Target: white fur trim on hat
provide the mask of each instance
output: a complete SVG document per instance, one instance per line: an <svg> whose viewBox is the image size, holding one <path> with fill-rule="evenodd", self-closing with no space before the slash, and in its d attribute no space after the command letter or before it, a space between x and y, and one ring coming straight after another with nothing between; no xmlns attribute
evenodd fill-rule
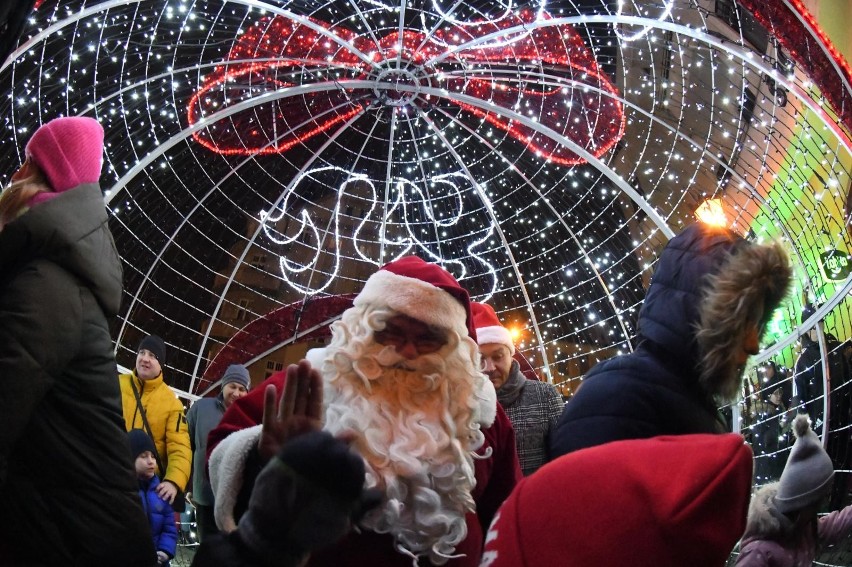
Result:
<svg viewBox="0 0 852 567"><path fill-rule="evenodd" d="M491 344L500 344L509 348L511 354L514 355L515 349L510 332L504 326L491 326L487 327L479 327L476 329L478 345Z"/></svg>
<svg viewBox="0 0 852 567"><path fill-rule="evenodd" d="M215 499L214 514L216 523L220 530L227 533L236 529L234 510L239 493L242 487L246 460L252 448L256 447L261 433L261 424L231 434L220 442L211 454L208 465L211 484Z"/></svg>
<svg viewBox="0 0 852 567"><path fill-rule="evenodd" d="M354 300L353 304L358 307L372 305L384 306L427 324L455 331L462 337L467 336L467 312L458 299L446 291L422 280L396 274L386 270L379 270L368 279L363 289Z"/></svg>

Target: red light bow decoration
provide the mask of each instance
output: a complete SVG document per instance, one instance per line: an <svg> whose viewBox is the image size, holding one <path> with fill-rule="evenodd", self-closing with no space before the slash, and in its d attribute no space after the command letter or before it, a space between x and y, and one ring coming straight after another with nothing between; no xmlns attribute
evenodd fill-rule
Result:
<svg viewBox="0 0 852 567"><path fill-rule="evenodd" d="M197 142L216 153L248 155L285 152L299 143L382 105L388 108L410 106L423 111L440 104L444 111L455 109L455 119L479 117L517 140L541 157L566 166L587 162L567 147L523 123L489 109L491 104L523 115L576 143L597 158L610 149L624 134L624 112L616 90L572 26L546 23L552 18L525 9L513 17L464 27L448 24L429 35L409 29L384 35L357 34L345 27L302 16L299 21L281 15L260 20L239 38L225 63L208 76L188 104L188 121L193 125L203 117L234 104L291 87L305 87L300 93L276 97L231 115L229 124L219 121L193 135ZM334 82L349 79L370 81L371 88L344 88ZM484 105L473 104L457 95L465 95L482 101ZM407 84L407 90L388 88L388 84ZM441 95L421 91L424 87L441 90ZM475 120L466 121L475 128Z"/></svg>

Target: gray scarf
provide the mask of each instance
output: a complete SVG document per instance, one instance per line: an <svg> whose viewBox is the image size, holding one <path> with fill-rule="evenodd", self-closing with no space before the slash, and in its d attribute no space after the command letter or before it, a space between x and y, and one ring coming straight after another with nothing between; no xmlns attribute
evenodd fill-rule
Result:
<svg viewBox="0 0 852 567"><path fill-rule="evenodd" d="M514 360L510 369L509 375L506 381L496 392L498 401L504 408L511 406L519 397L527 379L520 372L518 360Z"/></svg>

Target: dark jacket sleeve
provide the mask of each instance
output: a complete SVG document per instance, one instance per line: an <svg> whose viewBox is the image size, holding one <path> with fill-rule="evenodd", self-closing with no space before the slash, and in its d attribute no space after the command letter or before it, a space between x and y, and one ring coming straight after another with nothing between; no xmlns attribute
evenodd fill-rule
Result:
<svg viewBox="0 0 852 567"><path fill-rule="evenodd" d="M482 534L486 533L498 509L523 477L520 466L516 447L514 430L502 407L498 403L496 417L494 423L484 431L486 443L492 450L491 459L479 459L475 461L477 488L474 493L479 521L482 528ZM477 490L481 484L485 484L482 491Z"/></svg>
<svg viewBox="0 0 852 567"><path fill-rule="evenodd" d="M814 401L815 393L811 391L811 385L816 378L816 365L820 360L814 361L806 348L798 358L795 364L794 371L794 381L796 389L794 397L794 405L800 413L805 412L809 414L814 420L821 414L815 404L822 401L820 400Z"/></svg>
<svg viewBox="0 0 852 567"><path fill-rule="evenodd" d="M10 451L22 436L32 413L76 353L82 336L82 306L76 286L67 272L48 262L35 262L28 265L0 291L0 384L4 393L0 398L0 486L4 485Z"/></svg>
<svg viewBox="0 0 852 567"><path fill-rule="evenodd" d="M565 406L550 442L552 460L570 452L618 440L643 439L663 435L679 435L697 433L720 433L726 431L714 405L702 394L694 376L676 373L664 362L664 355L654 353L647 348L641 347L631 354L610 359L595 366L589 373L581 386Z"/></svg>
<svg viewBox="0 0 852 567"><path fill-rule="evenodd" d="M625 390L618 391L601 381L594 381L588 379L565 406L550 439L550 455L552 459L577 450L603 444L615 440L649 438L661 434L659 423L655 420L658 412L655 407L649 406L646 398Z"/></svg>

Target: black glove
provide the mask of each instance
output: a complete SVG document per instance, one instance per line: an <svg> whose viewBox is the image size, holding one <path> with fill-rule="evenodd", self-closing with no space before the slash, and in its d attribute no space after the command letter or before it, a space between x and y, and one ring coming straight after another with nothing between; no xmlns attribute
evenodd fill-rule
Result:
<svg viewBox="0 0 852 567"><path fill-rule="evenodd" d="M376 491L364 491L365 470L363 459L349 448L348 444L325 432L319 431L299 436L284 445L277 456L268 463L257 477L249 502L249 508L238 524L238 533L245 544L263 562L270 565L297 565L313 550L335 543L348 532L352 523L382 500Z"/></svg>

